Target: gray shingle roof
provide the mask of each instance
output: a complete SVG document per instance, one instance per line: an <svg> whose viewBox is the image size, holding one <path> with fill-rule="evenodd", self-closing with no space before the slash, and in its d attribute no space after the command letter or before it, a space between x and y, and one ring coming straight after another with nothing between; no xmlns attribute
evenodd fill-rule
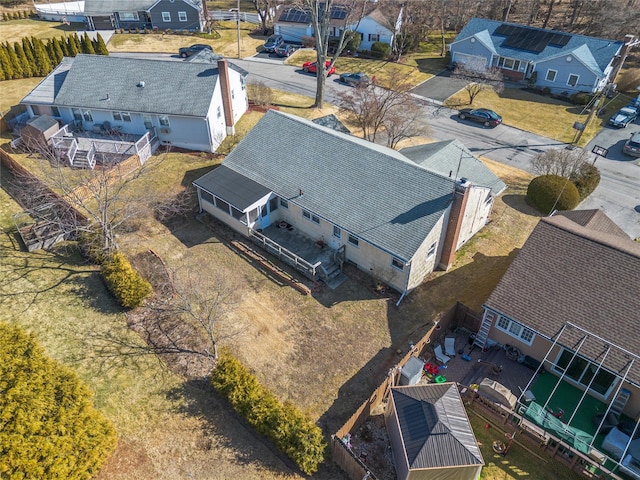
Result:
<svg viewBox="0 0 640 480"><path fill-rule="evenodd" d="M536 53L525 50L502 46L507 37L493 34L502 23L524 27L526 26L522 25L486 19L472 18L457 36L453 43L466 39L482 32L487 31L496 53L501 56L520 59L533 62L538 62L561 55L565 55L570 52L586 64L595 73L601 75L622 46L623 42L580 35L563 32L556 32L565 34L571 37L566 46L547 45L542 52ZM533 27L525 27L547 32L555 32L552 30L538 29ZM483 33L481 39L487 41L487 36Z"/></svg>
<svg viewBox="0 0 640 480"><path fill-rule="evenodd" d="M66 78L67 74L74 62L75 58L65 57L57 67L46 77L30 92L22 99L20 103L31 104L52 104L55 98L63 84Z"/></svg>
<svg viewBox="0 0 640 480"><path fill-rule="evenodd" d="M214 169L216 175L204 175L193 183L210 193L215 194L229 203L241 211L243 211L260 199L271 193L271 191L258 183L230 169L223 165Z"/></svg>
<svg viewBox="0 0 640 480"><path fill-rule="evenodd" d="M205 117L209 110L215 86L218 80L218 68L207 63L191 62L181 62L95 55L78 55L73 59L73 63L57 92L53 103L59 106L78 107L174 115ZM28 98L39 97L38 93L33 91L21 102L26 103ZM142 80L144 87L137 86ZM48 82L47 91L51 90Z"/></svg>
<svg viewBox="0 0 640 480"><path fill-rule="evenodd" d="M151 7L157 0L85 0L85 6L84 11L86 15L91 15L110 14L114 12L121 12L144 11Z"/></svg>
<svg viewBox="0 0 640 480"><path fill-rule="evenodd" d="M452 200L453 181L417 166L396 151L320 126L301 118L270 110L225 159L223 165L263 185L283 197L369 242L406 261L410 260L427 235L442 217ZM204 176L215 175L215 170Z"/></svg>
<svg viewBox="0 0 640 480"><path fill-rule="evenodd" d="M327 127L335 130L339 132L347 134L351 134L351 132L334 114L330 114L325 116L313 119L313 123Z"/></svg>
<svg viewBox="0 0 640 480"><path fill-rule="evenodd" d="M410 469L423 469L478 465L483 465L484 461L470 424L456 385L452 383L440 384L418 385L406 387L395 387L391 390L397 418Z"/></svg>
<svg viewBox="0 0 640 480"><path fill-rule="evenodd" d="M506 189L506 184L502 181L467 149L462 143L455 140L444 141L421 145L404 148L400 150L402 154L424 168L454 179L466 178L473 184L491 188L493 195L498 195Z"/></svg>
<svg viewBox="0 0 640 480"><path fill-rule="evenodd" d="M541 219L484 305L529 327L551 339L567 321L579 326L631 352L640 353L640 244L616 235L615 228L612 234L582 226L561 215ZM580 351L596 359L602 353L603 341L590 340ZM627 361L619 352L608 356L605 365L615 371L623 368ZM561 343L573 347L582 335L579 331L567 331ZM640 383L640 361L636 361L630 377Z"/></svg>
<svg viewBox="0 0 640 480"><path fill-rule="evenodd" d="M591 209L587 210L560 211L555 214L560 215L565 217L580 225L589 229L617 236L626 239L630 238L624 231L599 209Z"/></svg>

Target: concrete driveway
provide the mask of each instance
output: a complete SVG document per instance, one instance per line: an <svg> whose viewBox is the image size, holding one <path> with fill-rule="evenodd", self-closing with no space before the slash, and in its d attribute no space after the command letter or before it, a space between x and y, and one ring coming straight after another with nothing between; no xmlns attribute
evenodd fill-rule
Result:
<svg viewBox="0 0 640 480"><path fill-rule="evenodd" d="M436 103L442 103L448 98L453 95L466 86L467 82L458 78L452 77L451 71L445 70L414 88L411 92L412 94L432 100Z"/></svg>

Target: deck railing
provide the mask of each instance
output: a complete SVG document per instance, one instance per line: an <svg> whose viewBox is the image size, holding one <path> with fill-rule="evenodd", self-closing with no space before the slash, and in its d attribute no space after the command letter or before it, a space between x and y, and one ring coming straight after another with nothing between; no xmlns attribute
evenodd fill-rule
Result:
<svg viewBox="0 0 640 480"><path fill-rule="evenodd" d="M279 244L256 230L249 229L249 237L253 239L256 243L260 245L267 251L275 255L281 260L291 265L311 279L316 279L319 274L322 263L318 262L314 264L309 263L301 257L283 247Z"/></svg>

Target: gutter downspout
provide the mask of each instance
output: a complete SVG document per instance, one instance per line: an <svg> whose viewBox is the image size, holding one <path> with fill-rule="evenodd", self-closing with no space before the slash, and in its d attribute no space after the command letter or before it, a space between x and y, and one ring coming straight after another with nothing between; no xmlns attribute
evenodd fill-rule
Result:
<svg viewBox="0 0 640 480"><path fill-rule="evenodd" d="M408 292L408 286L410 274L410 269L409 267L408 271L406 278L405 287L403 292L401 296L395 306L398 307L401 302ZM408 266L410 267L411 266L411 262L409 262Z"/></svg>

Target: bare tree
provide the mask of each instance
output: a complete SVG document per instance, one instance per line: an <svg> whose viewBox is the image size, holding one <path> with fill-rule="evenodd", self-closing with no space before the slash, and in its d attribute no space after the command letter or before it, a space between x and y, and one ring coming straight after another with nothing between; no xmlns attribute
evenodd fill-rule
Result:
<svg viewBox="0 0 640 480"><path fill-rule="evenodd" d="M309 13L314 32L317 68L317 80L315 101L313 107L322 109L324 105L325 87L328 70L334 65L336 60L346 47L353 36L358 35L356 31L366 11L367 3L356 0L351 0L344 2L336 2L332 0L300 0L299 4L295 7ZM344 12L345 23L338 36L333 35L332 17L337 9ZM328 69L325 65L329 57L330 59ZM330 52L330 38L332 39L331 46L332 56Z"/></svg>
<svg viewBox="0 0 640 480"><path fill-rule="evenodd" d="M90 339L96 352L94 360L108 364L116 360L122 362L132 362L149 356L156 357L173 371L192 378L206 377L217 363L219 342L241 334L244 326L236 320L230 322L230 315L238 299L238 289L233 280L216 272L215 267L208 266L205 274L193 268L182 268L176 271L166 270L162 273L157 273L158 263L141 268L148 275L154 277L154 289L156 295L142 307L128 313L127 320L129 328L137 333L143 341L122 333L110 331L95 335Z"/></svg>
<svg viewBox="0 0 640 480"><path fill-rule="evenodd" d="M30 212L36 212L43 203L54 204L66 231L85 232L98 249L108 255L117 248L117 235L131 220L149 213L148 206L159 200L159 194L139 187L135 183L159 162L147 162L141 165L137 157L109 152L97 153L95 168L71 168L65 158L60 156L61 152L53 149L45 142L30 142L26 152L36 159L37 171L33 175L16 172L15 180L21 203Z"/></svg>
<svg viewBox="0 0 640 480"><path fill-rule="evenodd" d="M387 144L394 148L401 139L425 133L427 128L421 119L421 113L414 98L409 94L410 84L405 80L393 77L388 89L381 88L372 83L365 85L360 85L351 91L339 93L341 109L354 119L354 123L361 129L365 139L375 142L378 135L383 129L387 130L388 139Z"/></svg>
<svg viewBox="0 0 640 480"><path fill-rule="evenodd" d="M263 32L266 36L268 29L267 24L272 22L273 19L272 16L275 11L277 4L276 0L251 0L254 6L260 20Z"/></svg>
<svg viewBox="0 0 640 480"><path fill-rule="evenodd" d="M495 68L487 68L483 65L471 65L468 63L457 65L454 70L453 75L468 82L464 88L469 97L469 105L472 105L476 97L483 91L492 90L496 92L500 92L504 89L503 76L499 69Z"/></svg>
<svg viewBox="0 0 640 480"><path fill-rule="evenodd" d="M568 178L575 172L579 170L582 165L588 162L588 152L582 149L553 149L537 154L531 162L534 172L539 175L556 175Z"/></svg>

